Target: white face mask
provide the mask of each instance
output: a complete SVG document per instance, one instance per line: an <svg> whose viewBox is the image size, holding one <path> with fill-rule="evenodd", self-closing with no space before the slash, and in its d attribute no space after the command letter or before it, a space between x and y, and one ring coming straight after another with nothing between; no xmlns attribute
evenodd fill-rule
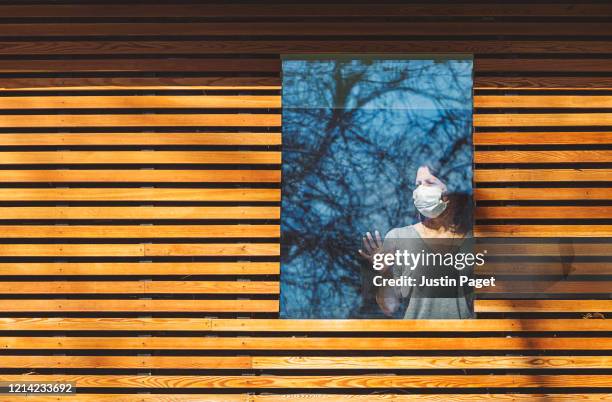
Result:
<svg viewBox="0 0 612 402"><path fill-rule="evenodd" d="M447 209L448 201L442 201L443 190L438 186L419 185L413 192L413 198L415 206L420 213L426 217L431 218L435 218L441 215Z"/></svg>

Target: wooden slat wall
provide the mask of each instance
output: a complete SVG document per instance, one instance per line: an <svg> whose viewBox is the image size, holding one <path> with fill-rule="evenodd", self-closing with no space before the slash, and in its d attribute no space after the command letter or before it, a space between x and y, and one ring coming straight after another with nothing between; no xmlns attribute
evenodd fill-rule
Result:
<svg viewBox="0 0 612 402"><path fill-rule="evenodd" d="M612 393L612 323L602 318L612 314L610 245L597 237L612 237L612 46L610 42L612 6L604 1L573 3L537 2L308 3L160 1L124 2L41 1L0 2L0 380L76 381L79 393L72 401L275 401L311 396L317 399L471 401L488 399L553 401L600 400ZM560 253L576 257L563 267L573 274L564 280L557 264L542 261L490 264L483 273L499 273L499 288L479 292L477 321L278 321L280 181L280 53L389 52L458 52L475 54L475 163L477 236L487 237L581 238L565 248L543 244L519 252ZM35 396L33 401L58 401L58 396Z"/></svg>

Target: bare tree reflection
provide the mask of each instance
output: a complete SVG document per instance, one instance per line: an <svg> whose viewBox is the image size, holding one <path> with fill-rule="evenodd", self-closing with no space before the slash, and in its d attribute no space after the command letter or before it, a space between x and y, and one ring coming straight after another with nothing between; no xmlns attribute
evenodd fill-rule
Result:
<svg viewBox="0 0 612 402"><path fill-rule="evenodd" d="M362 270L369 270L355 253L363 231L377 229L383 234L391 228L413 224L416 217L411 197L416 169L422 165L434 166L451 191L471 193L471 168L472 160L471 137L471 61L395 60L368 60L322 61L286 60L283 64L283 164L281 309L283 316L299 318L317 317L332 318L376 316L380 314L375 303L361 298Z"/></svg>

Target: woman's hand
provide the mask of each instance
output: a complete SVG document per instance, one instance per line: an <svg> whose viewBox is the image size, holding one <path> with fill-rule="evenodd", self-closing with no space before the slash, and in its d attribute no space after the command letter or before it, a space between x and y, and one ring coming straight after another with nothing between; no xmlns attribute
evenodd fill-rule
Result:
<svg viewBox="0 0 612 402"><path fill-rule="evenodd" d="M382 253L383 249L383 241L378 231L374 231L375 237L368 231L362 240L363 242L363 249L359 249L358 251L361 256L371 262L372 262L375 254Z"/></svg>

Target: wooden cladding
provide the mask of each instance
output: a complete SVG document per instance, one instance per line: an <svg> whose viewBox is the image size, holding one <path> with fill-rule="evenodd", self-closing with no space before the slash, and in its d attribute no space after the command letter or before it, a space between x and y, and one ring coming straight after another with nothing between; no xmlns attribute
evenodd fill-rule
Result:
<svg viewBox="0 0 612 402"><path fill-rule="evenodd" d="M270 401L312 398L323 400L601 400L610 392L610 322L612 304L609 299L612 268L607 240L612 234L612 50L608 36L612 7L607 3L496 2L484 3L214 3L191 0L165 4L154 1L136 3L51 1L0 3L0 295L0 381L76 381L75 401ZM486 265L478 274L498 276L499 287L478 292L476 320L279 320L280 276L281 53L474 53L475 234L480 237L534 237L532 249L506 249L514 258ZM30 396L35 401L59 400L59 396ZM549 256L533 260L533 250Z"/></svg>

